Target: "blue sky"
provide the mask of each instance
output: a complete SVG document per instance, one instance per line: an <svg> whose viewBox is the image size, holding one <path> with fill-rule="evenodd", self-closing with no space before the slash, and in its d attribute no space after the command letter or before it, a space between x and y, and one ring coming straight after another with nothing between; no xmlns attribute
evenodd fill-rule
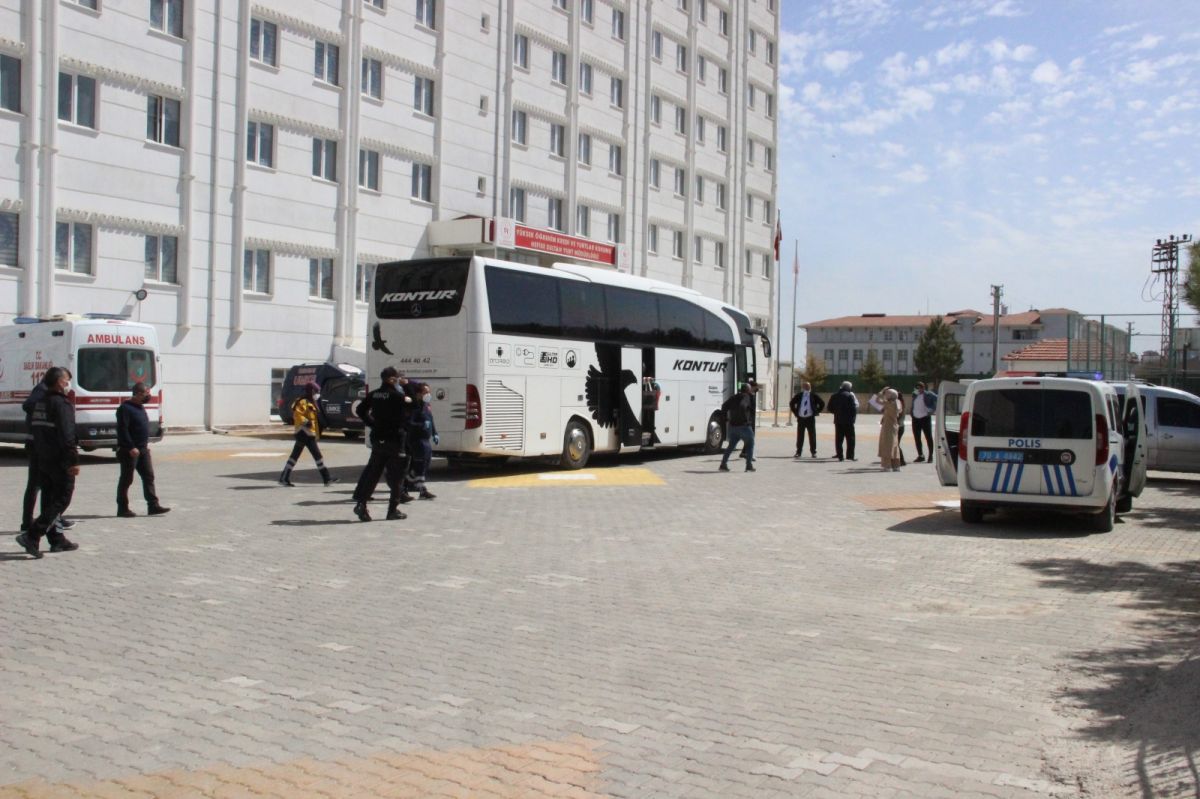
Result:
<svg viewBox="0 0 1200 799"><path fill-rule="evenodd" d="M1185 232L1200 237L1200 30L1195 24L1196 0L783 0L780 49L780 209L782 214L783 346L787 358L794 241L799 247L798 323L864 312L911 314L972 308L990 311L990 283L1004 284L1004 303L1013 311L1064 306L1090 314L1160 313L1161 295L1150 281L1150 251L1155 239ZM1137 350L1156 348L1159 319L1133 317Z"/></svg>

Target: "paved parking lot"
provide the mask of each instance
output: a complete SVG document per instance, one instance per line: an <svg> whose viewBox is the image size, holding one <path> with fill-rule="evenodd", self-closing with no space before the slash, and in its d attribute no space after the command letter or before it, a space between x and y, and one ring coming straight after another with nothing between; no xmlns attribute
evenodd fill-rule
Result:
<svg viewBox="0 0 1200 799"><path fill-rule="evenodd" d="M647 457L598 460L584 472L566 473L530 464L491 470L437 470L434 502L412 502L407 521L358 523L347 500L366 450L333 437L323 447L340 484L325 490L306 459L291 490L273 484L291 443L284 437L177 436L155 448L160 496L174 511L161 518L114 519L116 466L111 457L88 457L72 509L80 551L32 561L11 541L0 549L0 797L87 796L922 797L1197 796L1200 712L1200 480L1159 475L1114 532L1098 536L1070 518L1010 516L967 528L928 464L883 474L872 462L871 419L860 423L860 461L792 460L792 427L774 431L766 420L756 474L716 472L717 458L663 452ZM0 450L4 517L15 534L23 466L17 449ZM831 429L824 426L820 454L831 455Z"/></svg>

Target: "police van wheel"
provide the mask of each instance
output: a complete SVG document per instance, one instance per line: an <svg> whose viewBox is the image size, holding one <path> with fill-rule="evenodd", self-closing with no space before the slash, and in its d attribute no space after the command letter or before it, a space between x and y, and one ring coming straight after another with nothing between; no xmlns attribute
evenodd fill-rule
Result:
<svg viewBox="0 0 1200 799"><path fill-rule="evenodd" d="M566 425L562 454L560 458L560 465L567 469L581 469L586 465L591 453L591 441L587 430L582 423L572 420Z"/></svg>
<svg viewBox="0 0 1200 799"><path fill-rule="evenodd" d="M713 454L721 451L725 440L725 427L719 414L713 414L708 423L703 449L705 454Z"/></svg>
<svg viewBox="0 0 1200 799"><path fill-rule="evenodd" d="M964 522L970 524L977 524L982 522L983 516L983 512L980 507L961 501L960 506L961 517Z"/></svg>
<svg viewBox="0 0 1200 799"><path fill-rule="evenodd" d="M1115 484L1108 502L1103 510L1091 518L1091 525L1093 530L1097 532L1106 533L1112 531L1115 525L1116 507L1117 502L1116 497L1117 486Z"/></svg>

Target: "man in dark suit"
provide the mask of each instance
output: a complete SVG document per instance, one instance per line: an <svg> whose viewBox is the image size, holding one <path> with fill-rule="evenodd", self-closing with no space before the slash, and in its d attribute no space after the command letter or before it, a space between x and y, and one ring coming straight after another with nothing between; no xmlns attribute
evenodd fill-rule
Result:
<svg viewBox="0 0 1200 799"><path fill-rule="evenodd" d="M806 431L809 439L811 457L816 458L815 418L825 409L825 403L816 393L811 390L811 384L807 381L802 381L800 389L792 398L789 404L792 413L797 419L798 428L795 458L800 458L803 451Z"/></svg>
<svg viewBox="0 0 1200 799"><path fill-rule="evenodd" d="M852 461L855 461L855 423L859 404L850 381L844 381L839 390L831 398L828 404L829 411L834 415L835 425L835 453L838 461L843 461L843 445L845 445L845 457Z"/></svg>

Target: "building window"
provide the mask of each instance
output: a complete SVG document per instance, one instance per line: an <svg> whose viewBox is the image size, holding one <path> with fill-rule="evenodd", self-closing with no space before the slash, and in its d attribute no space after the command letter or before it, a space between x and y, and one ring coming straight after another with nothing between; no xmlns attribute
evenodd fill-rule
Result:
<svg viewBox="0 0 1200 799"><path fill-rule="evenodd" d="M621 218L620 214L614 213L609 213L607 220L607 240L613 243L620 243L621 239Z"/></svg>
<svg viewBox="0 0 1200 799"><path fill-rule="evenodd" d="M312 146L312 176L336 182L337 178L337 144L336 140L314 138Z"/></svg>
<svg viewBox="0 0 1200 799"><path fill-rule="evenodd" d="M585 165L591 166L591 138L590 134L580 133L578 139L578 149L577 158L579 163Z"/></svg>
<svg viewBox="0 0 1200 799"><path fill-rule="evenodd" d="M624 41L625 37L625 13L622 9L613 8L612 13L612 37L619 40Z"/></svg>
<svg viewBox="0 0 1200 799"><path fill-rule="evenodd" d="M686 73L688 69L688 56L687 47L682 44L677 44L677 58L676 63L678 72Z"/></svg>
<svg viewBox="0 0 1200 799"><path fill-rule="evenodd" d="M523 69L528 69L529 49L529 41L527 36L520 34L514 34L513 61L514 65Z"/></svg>
<svg viewBox="0 0 1200 799"><path fill-rule="evenodd" d="M360 148L358 185L363 188L374 191L380 191L380 152Z"/></svg>
<svg viewBox="0 0 1200 799"><path fill-rule="evenodd" d="M893 359L893 350L887 349L881 351L882 358L882 362L884 366L891 366Z"/></svg>
<svg viewBox="0 0 1200 799"><path fill-rule="evenodd" d="M556 51L552 53L552 81L561 85L565 85L566 81L567 67L567 58L566 53Z"/></svg>
<svg viewBox="0 0 1200 799"><path fill-rule="evenodd" d="M701 23L707 23L707 0L697 0L696 4L697 14Z"/></svg>
<svg viewBox="0 0 1200 799"><path fill-rule="evenodd" d="M686 196L686 170L680 167L676 167L674 173L674 192L676 196Z"/></svg>
<svg viewBox="0 0 1200 799"><path fill-rule="evenodd" d="M766 146L764 148L764 166L767 171L774 171L774 151L772 147Z"/></svg>
<svg viewBox="0 0 1200 799"><path fill-rule="evenodd" d="M890 330L884 330L883 333L883 341L888 342L893 340L894 331Z"/></svg>
<svg viewBox="0 0 1200 799"><path fill-rule="evenodd" d="M704 203L705 184L704 176L698 175L696 177L696 186L695 201L699 204Z"/></svg>
<svg viewBox="0 0 1200 799"><path fill-rule="evenodd" d="M263 249L257 250L246 249L244 253L243 276L243 290L263 294L270 294L271 264L271 251Z"/></svg>
<svg viewBox="0 0 1200 799"><path fill-rule="evenodd" d="M412 198L426 202L432 202L432 165L414 162L412 170L412 181L411 194Z"/></svg>
<svg viewBox="0 0 1200 799"><path fill-rule="evenodd" d="M592 92L593 72L593 68L591 64L585 63L580 63L580 84L579 89L580 93L587 96L591 96Z"/></svg>
<svg viewBox="0 0 1200 799"><path fill-rule="evenodd" d="M906 350L899 350L897 354L899 363L904 365L903 368L907 369L907 364L909 352Z"/></svg>
<svg viewBox="0 0 1200 799"><path fill-rule="evenodd" d="M277 27L275 23L252 18L250 28L250 59L271 66L276 66L278 62L277 53Z"/></svg>
<svg viewBox="0 0 1200 799"><path fill-rule="evenodd" d="M695 264L703 264L703 240L701 236L694 236L693 249L693 260Z"/></svg>
<svg viewBox="0 0 1200 799"><path fill-rule="evenodd" d="M775 62L775 42L768 40L766 42L766 63L773 65Z"/></svg>
<svg viewBox="0 0 1200 799"><path fill-rule="evenodd" d="M723 153L727 151L727 127L721 124L717 129L717 147L718 151Z"/></svg>
<svg viewBox="0 0 1200 799"><path fill-rule="evenodd" d="M71 0L74 4L93 10L98 10L98 0Z"/></svg>
<svg viewBox="0 0 1200 799"><path fill-rule="evenodd" d="M661 124L661 119L662 99L657 95L651 95L651 121L655 124Z"/></svg>
<svg viewBox="0 0 1200 799"><path fill-rule="evenodd" d="M623 108L623 79L616 77L612 77L610 83L610 101L612 105L618 108Z"/></svg>
<svg viewBox="0 0 1200 799"><path fill-rule="evenodd" d="M757 33L753 29L749 29L747 35L747 45L749 53L752 55L756 54L757 42Z"/></svg>
<svg viewBox="0 0 1200 799"><path fill-rule="evenodd" d="M684 243L683 245L684 235L683 231L675 230L672 233L672 257L682 259L683 257Z"/></svg>
<svg viewBox="0 0 1200 799"><path fill-rule="evenodd" d="M756 158L756 142L752 139L747 139L747 161L749 165L754 165Z"/></svg>
<svg viewBox="0 0 1200 799"><path fill-rule="evenodd" d="M568 5L567 0L552 0L554 7L564 11L568 10Z"/></svg>
<svg viewBox="0 0 1200 799"><path fill-rule="evenodd" d="M706 58L702 55L698 55L697 58L696 69L697 81L701 83L705 83L706 73Z"/></svg>
<svg viewBox="0 0 1200 799"><path fill-rule="evenodd" d="M661 32L656 30L652 34L652 57L656 60L661 61L663 46L663 36Z"/></svg>
<svg viewBox="0 0 1200 799"><path fill-rule="evenodd" d="M721 36L728 37L729 33L729 11L722 9L719 10L718 23L718 31Z"/></svg>
<svg viewBox="0 0 1200 799"><path fill-rule="evenodd" d="M728 70L724 67L718 67L718 89L721 94L728 95Z"/></svg>
<svg viewBox="0 0 1200 799"><path fill-rule="evenodd" d="M58 119L86 127L95 129L96 87L96 80L90 77L59 72Z"/></svg>
<svg viewBox="0 0 1200 799"><path fill-rule="evenodd" d="M18 268L19 244L19 217L17 213L0 212L0 266Z"/></svg>
<svg viewBox="0 0 1200 799"><path fill-rule="evenodd" d="M727 210L727 197L726 184L722 183L716 183L716 204L719 210L723 211Z"/></svg>
<svg viewBox="0 0 1200 799"><path fill-rule="evenodd" d="M749 84L747 88L747 104L749 109L754 110L756 103L756 95L757 93L756 88L753 84Z"/></svg>
<svg viewBox="0 0 1200 799"><path fill-rule="evenodd" d="M579 7L581 16L584 22L590 25L594 20L594 0L580 0Z"/></svg>
<svg viewBox="0 0 1200 799"><path fill-rule="evenodd" d="M561 157L565 156L565 126L558 123L551 123L550 128L550 152L554 155Z"/></svg>
<svg viewBox="0 0 1200 799"><path fill-rule="evenodd" d="M834 363L834 349L824 349L824 360L826 364L830 364Z"/></svg>
<svg viewBox="0 0 1200 799"><path fill-rule="evenodd" d="M156 142L176 147L180 145L180 100L151 95L147 99L147 139Z"/></svg>
<svg viewBox="0 0 1200 799"><path fill-rule="evenodd" d="M661 182L661 162L657 159L651 159L649 167L649 175L650 185L654 188L660 188Z"/></svg>
<svg viewBox="0 0 1200 799"><path fill-rule="evenodd" d="M746 216L747 220L753 220L754 216L754 196L751 194L747 194L746 201Z"/></svg>
<svg viewBox="0 0 1200 799"><path fill-rule="evenodd" d="M775 112L775 104L774 95L771 93L764 92L765 104L765 113L768 118L774 118Z"/></svg>
<svg viewBox="0 0 1200 799"><path fill-rule="evenodd" d="M772 201L768 199L764 199L763 202L763 216L762 216L764 224L769 224L772 213Z"/></svg>
<svg viewBox="0 0 1200 799"><path fill-rule="evenodd" d="M510 192L510 215L517 221L522 223L526 221L526 194L524 189L520 188L513 188Z"/></svg>
<svg viewBox="0 0 1200 799"><path fill-rule="evenodd" d="M576 226L575 233L580 236L587 237L590 235L590 218L591 212L589 207L585 205L577 205L576 212Z"/></svg>
<svg viewBox="0 0 1200 799"><path fill-rule="evenodd" d="M841 370L844 371L845 369L845 365L848 359L849 350L845 349L838 349L838 356L839 364L841 364Z"/></svg>
<svg viewBox="0 0 1200 799"><path fill-rule="evenodd" d="M0 54L0 108L17 113L21 113L21 60L9 55Z"/></svg>
<svg viewBox="0 0 1200 799"><path fill-rule="evenodd" d="M658 227L655 223L648 226L648 251L657 255L658 249Z"/></svg>
<svg viewBox="0 0 1200 799"><path fill-rule="evenodd" d="M355 282L355 300L359 302L369 302L372 296L374 265L359 263L356 265Z"/></svg>
<svg viewBox="0 0 1200 799"><path fill-rule="evenodd" d="M179 38L183 37L183 0L150 0L150 24L152 28Z"/></svg>
<svg viewBox="0 0 1200 799"><path fill-rule="evenodd" d="M714 265L718 268L725 269L725 247L724 242L719 242L714 242Z"/></svg>
<svg viewBox="0 0 1200 799"><path fill-rule="evenodd" d="M362 94L377 99L382 99L383 64L380 60L368 58L362 58Z"/></svg>
<svg viewBox="0 0 1200 799"><path fill-rule="evenodd" d="M266 123L252 121L248 123L247 138L247 162L256 163L265 167L273 167L273 126Z"/></svg>
<svg viewBox="0 0 1200 799"><path fill-rule="evenodd" d="M418 24L430 29L436 29L436 0L416 0L416 20Z"/></svg>
<svg viewBox="0 0 1200 799"><path fill-rule="evenodd" d="M434 79L417 76L414 82L414 109L419 113L432 117L434 114Z"/></svg>
<svg viewBox="0 0 1200 799"><path fill-rule="evenodd" d="M146 235L145 240L145 278L152 281L174 284L178 283L177 263L178 253L178 238L174 236L162 236Z"/></svg>
<svg viewBox="0 0 1200 799"><path fill-rule="evenodd" d="M705 133L706 125L704 116L697 115L695 126L695 137L697 142L703 144L705 140Z"/></svg>
<svg viewBox="0 0 1200 799"><path fill-rule="evenodd" d="M385 0L364 0L367 4L374 7L382 10L385 9Z"/></svg>
<svg viewBox="0 0 1200 799"><path fill-rule="evenodd" d="M747 249L745 254L744 267L744 274L747 276L753 276L753 254L751 250Z"/></svg>
<svg viewBox="0 0 1200 799"><path fill-rule="evenodd" d="M80 274L92 274L93 230L92 225L78 222L57 222L56 228L55 265L57 269Z"/></svg>
<svg viewBox="0 0 1200 799"><path fill-rule="evenodd" d="M333 258L309 258L309 295L314 298L333 299Z"/></svg>
<svg viewBox="0 0 1200 799"><path fill-rule="evenodd" d="M676 106L675 111L675 130L677 133L686 135L686 131L687 109L682 106Z"/></svg>
<svg viewBox="0 0 1200 799"><path fill-rule="evenodd" d="M318 41L315 44L315 53L314 74L317 79L332 85L339 85L339 66L340 48L336 45Z"/></svg>
<svg viewBox="0 0 1200 799"><path fill-rule="evenodd" d="M770 254L766 253L761 254L762 270L762 276L769 279L771 276L771 259Z"/></svg>
<svg viewBox="0 0 1200 799"><path fill-rule="evenodd" d="M512 119L512 141L517 144L523 145L527 145L527 116L526 112L514 109Z"/></svg>
<svg viewBox="0 0 1200 799"><path fill-rule="evenodd" d="M622 146L615 144L610 144L609 151L609 169L611 173L619 176L623 174L623 159Z"/></svg>

